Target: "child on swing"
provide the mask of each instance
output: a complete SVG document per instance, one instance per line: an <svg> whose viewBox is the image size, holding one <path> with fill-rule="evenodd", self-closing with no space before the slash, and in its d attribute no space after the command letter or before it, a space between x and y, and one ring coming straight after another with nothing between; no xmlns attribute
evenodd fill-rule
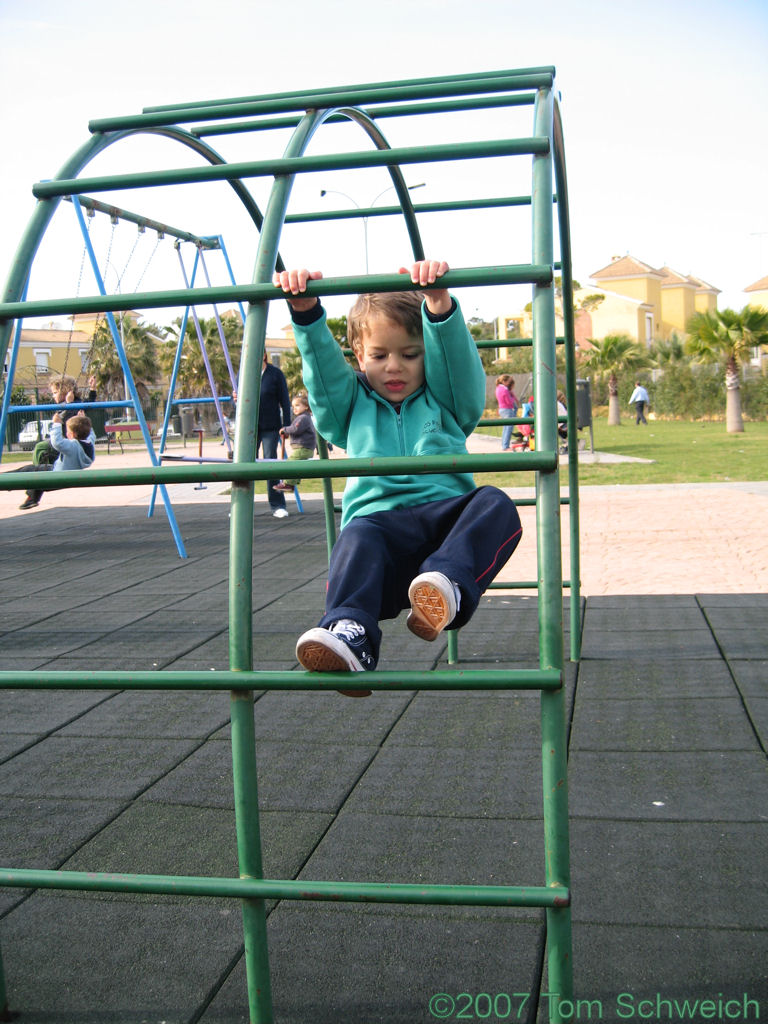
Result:
<svg viewBox="0 0 768 1024"><path fill-rule="evenodd" d="M425 641L434 641L446 627L457 628L469 621L483 592L513 553L522 533L516 506L499 488L476 485L470 473L446 471L437 474L349 477L344 494L341 529L330 560L325 616L298 639L296 655L303 668L312 671L362 671L376 668L381 640L379 621L409 609L406 627ZM348 316L348 338L362 372L355 373L325 324L325 313L318 299L303 295L308 281L321 279L323 274L302 269L275 273L273 283L285 291L303 364L303 376L319 433L354 458L467 454L466 441L482 415L485 403L485 372L456 300L435 282L449 270L444 261L423 260L399 271L427 290L361 295ZM348 696L368 696L370 690L350 690Z"/></svg>
<svg viewBox="0 0 768 1024"><path fill-rule="evenodd" d="M91 465L95 458L95 446L96 438L89 418L80 412L66 420L66 438L63 434L62 428L63 414L57 411L53 417L50 441L53 448L57 453L57 457L53 464L43 463L23 466L13 472L36 471L40 472L51 471L81 470ZM23 511L38 506L45 488L27 490L26 500L19 506Z"/></svg>

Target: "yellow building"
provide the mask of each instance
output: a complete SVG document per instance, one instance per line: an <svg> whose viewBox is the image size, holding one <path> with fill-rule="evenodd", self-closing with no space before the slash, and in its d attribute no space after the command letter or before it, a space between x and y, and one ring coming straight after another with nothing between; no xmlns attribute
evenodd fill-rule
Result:
<svg viewBox="0 0 768 1024"><path fill-rule="evenodd" d="M747 305L762 307L768 310L768 277L764 277L744 289L744 293L748 295Z"/></svg>
<svg viewBox="0 0 768 1024"><path fill-rule="evenodd" d="M698 277L682 274L669 267L655 268L627 254L623 257L614 257L611 263L590 275L596 285L578 289L573 293L576 308L575 333L577 347L588 348L588 338L601 339L610 334L625 334L649 347L656 341L667 340L674 333L684 335L686 322L695 312L711 312L716 310L719 290ZM513 350L502 346L506 338L531 336L531 317L529 311L511 316L500 316L496 321L501 359L507 358ZM557 333L563 332L562 317L557 316ZM761 286L768 289L768 279L764 279Z"/></svg>
<svg viewBox="0 0 768 1024"><path fill-rule="evenodd" d="M611 263L590 275L601 290L634 300L642 307L636 330L621 331L650 346L654 341L667 340L673 333L684 334L687 321L695 312L714 312L717 307L718 289L697 277L682 274L669 267L655 268L631 256L615 257ZM602 303L592 314L592 337L600 338L612 333L619 333L620 329L613 326L610 304Z"/></svg>

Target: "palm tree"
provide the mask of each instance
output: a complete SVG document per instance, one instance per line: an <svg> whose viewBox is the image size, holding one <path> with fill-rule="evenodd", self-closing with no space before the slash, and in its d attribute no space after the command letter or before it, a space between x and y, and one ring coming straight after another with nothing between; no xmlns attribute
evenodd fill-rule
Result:
<svg viewBox="0 0 768 1024"><path fill-rule="evenodd" d="M176 389L178 394L188 397L211 396L211 389L194 322L189 318L186 327L183 348L177 379ZM218 395L231 394L232 384L215 316L207 319L202 318L198 320L208 359ZM221 319L222 329L235 375L238 371L242 344L243 326L237 318L225 315ZM163 347L160 358L164 372L170 376L175 357L177 344L169 343ZM177 318L169 331L171 337L177 339L181 325L181 319Z"/></svg>
<svg viewBox="0 0 768 1024"><path fill-rule="evenodd" d="M768 311L758 307L746 306L740 312L730 309L694 314L685 326L688 336L687 348L696 361L702 363L717 363L725 360L726 414L726 432L744 432L741 404L740 377L740 366L749 360L753 349L768 344Z"/></svg>
<svg viewBox="0 0 768 1024"><path fill-rule="evenodd" d="M650 355L658 367L663 370L673 370L683 362L685 355L685 346L683 341L677 333L673 331L667 340L659 340L655 342L651 350Z"/></svg>
<svg viewBox="0 0 768 1024"><path fill-rule="evenodd" d="M138 392L143 402L147 399L150 385L158 379L159 367L156 345L162 338L164 329L153 325L139 325L129 314L125 314L119 325L125 352ZM88 373L96 377L98 391L108 399L126 398L123 372L111 332L106 323L102 322L94 330L89 357Z"/></svg>
<svg viewBox="0 0 768 1024"><path fill-rule="evenodd" d="M618 391L618 377L623 374L646 368L651 365L652 360L646 350L627 334L606 335L602 340L588 339L592 347L583 354L582 365L593 372L598 378L608 378L609 401L608 425L617 426L621 424Z"/></svg>

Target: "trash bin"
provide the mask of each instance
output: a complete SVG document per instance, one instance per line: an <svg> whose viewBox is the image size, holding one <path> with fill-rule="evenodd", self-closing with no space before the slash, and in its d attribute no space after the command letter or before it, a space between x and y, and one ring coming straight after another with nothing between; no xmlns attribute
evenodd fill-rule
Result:
<svg viewBox="0 0 768 1024"><path fill-rule="evenodd" d="M171 428L177 435L181 435L182 429L181 415L173 413L170 419Z"/></svg>
<svg viewBox="0 0 768 1024"><path fill-rule="evenodd" d="M577 379L576 384L576 402L577 428L580 432L584 427L589 427L590 437L590 450L594 453L594 440L592 416L591 393L591 381L588 379Z"/></svg>
<svg viewBox="0 0 768 1024"><path fill-rule="evenodd" d="M192 407L182 407L180 411L181 431L183 437L191 436L195 427L194 411Z"/></svg>
<svg viewBox="0 0 768 1024"><path fill-rule="evenodd" d="M577 379L576 383L577 427L580 431L583 427L592 426L591 383L590 379Z"/></svg>

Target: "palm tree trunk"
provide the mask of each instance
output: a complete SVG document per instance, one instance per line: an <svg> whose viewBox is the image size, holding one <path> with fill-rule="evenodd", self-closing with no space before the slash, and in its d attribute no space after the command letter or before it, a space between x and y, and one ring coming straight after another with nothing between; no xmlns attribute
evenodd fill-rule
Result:
<svg viewBox="0 0 768 1024"><path fill-rule="evenodd" d="M618 392L618 381L615 375L611 374L609 381L608 426L617 426L621 424L619 399Z"/></svg>
<svg viewBox="0 0 768 1024"><path fill-rule="evenodd" d="M736 360L732 356L728 362L725 375L726 391L726 431L730 433L744 432L744 427L742 415L739 370Z"/></svg>

